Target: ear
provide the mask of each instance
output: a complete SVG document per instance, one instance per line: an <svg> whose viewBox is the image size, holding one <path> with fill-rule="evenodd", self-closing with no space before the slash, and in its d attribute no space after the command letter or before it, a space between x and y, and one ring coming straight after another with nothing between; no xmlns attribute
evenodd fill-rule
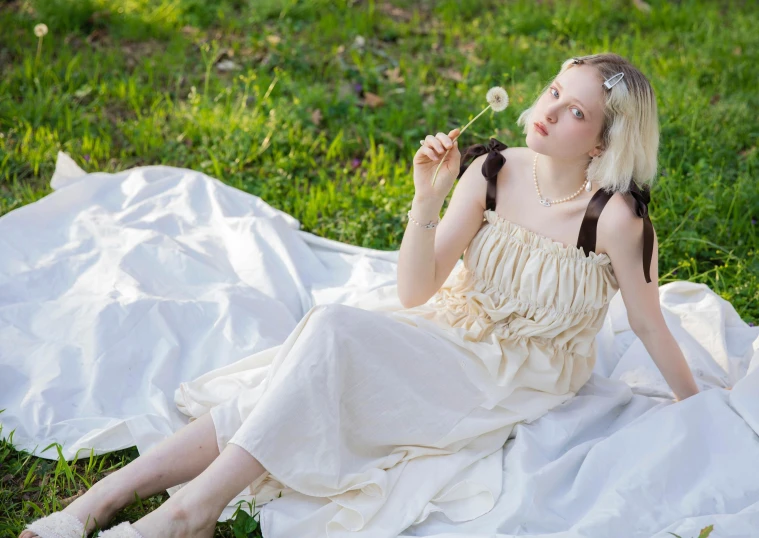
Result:
<svg viewBox="0 0 759 538"><path fill-rule="evenodd" d="M589 154L592 158L599 157L603 152L603 148L601 145L597 145Z"/></svg>

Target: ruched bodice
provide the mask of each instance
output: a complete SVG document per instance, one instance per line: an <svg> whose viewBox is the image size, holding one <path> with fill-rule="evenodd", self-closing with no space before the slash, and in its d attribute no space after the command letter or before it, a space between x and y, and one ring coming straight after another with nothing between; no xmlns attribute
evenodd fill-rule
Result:
<svg viewBox="0 0 759 538"><path fill-rule="evenodd" d="M458 326L476 325L477 331L468 336L477 339L492 331L502 338L541 338L550 340L555 347L570 347L577 338L594 336L601 324L609 303L619 288L608 255L591 252L587 257L580 248L566 245L502 218L493 210L485 210L483 225L471 242L464 254L464 266L451 282L447 282L436 294L435 303L444 310L447 321Z"/></svg>

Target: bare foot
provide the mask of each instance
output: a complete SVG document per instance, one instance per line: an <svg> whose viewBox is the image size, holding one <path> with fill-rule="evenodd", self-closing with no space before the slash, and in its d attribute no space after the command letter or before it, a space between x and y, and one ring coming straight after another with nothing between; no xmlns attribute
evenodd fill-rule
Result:
<svg viewBox="0 0 759 538"><path fill-rule="evenodd" d="M102 481L93 485L89 490L66 507L62 511L75 517L84 524L88 535L97 528L104 529L106 525L119 510L123 507L123 503L118 502L110 487ZM25 529L18 538L32 538L39 537L36 533Z"/></svg>
<svg viewBox="0 0 759 538"><path fill-rule="evenodd" d="M178 492L158 508L131 525L146 538L159 537L163 538L192 536L201 538L205 537L212 538L215 532L217 520L220 513L215 513L214 508L208 506L207 500L204 504L190 501L187 495L182 495Z"/></svg>

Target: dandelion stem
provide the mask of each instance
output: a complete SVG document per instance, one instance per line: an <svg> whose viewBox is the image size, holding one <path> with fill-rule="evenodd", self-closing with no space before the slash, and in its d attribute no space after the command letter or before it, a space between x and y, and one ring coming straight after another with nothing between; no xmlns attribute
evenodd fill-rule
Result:
<svg viewBox="0 0 759 538"><path fill-rule="evenodd" d="M459 133L453 140L454 143L471 124L483 114L491 108L491 105L489 105L469 122ZM436 169L432 181L432 186L434 186L439 170L448 154L454 146L451 146L451 148L447 149Z"/></svg>
<svg viewBox="0 0 759 538"><path fill-rule="evenodd" d="M41 49L43 38L41 35L38 39L38 43L37 52L35 60L35 66L39 63L39 59L41 54Z"/></svg>

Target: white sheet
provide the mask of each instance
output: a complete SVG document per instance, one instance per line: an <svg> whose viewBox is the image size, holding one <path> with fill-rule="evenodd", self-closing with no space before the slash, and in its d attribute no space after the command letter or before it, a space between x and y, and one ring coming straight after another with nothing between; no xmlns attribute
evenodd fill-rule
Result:
<svg viewBox="0 0 759 538"><path fill-rule="evenodd" d="M61 152L51 184L54 193L0 217L0 407L4 438L12 433L15 446L56 460L57 451L38 452L53 442L61 442L66 457L103 453L136 445L142 454L177 429L224 396L231 378L253 386L265 375L267 352L283 341L300 318L315 304L342 303L369 309L401 309L395 291L397 253L367 249L336 242L299 230L299 221L259 199L196 171L164 166L140 167L113 174L85 173ZM630 330L621 293L614 297L598 341L598 360L591 380L575 398L532 423L519 425L503 451L503 476L492 478L490 491L465 493L494 508L475 520L453 523L444 490L436 511L430 511L400 536L471 537L645 537L696 536L703 526L715 524L711 538L759 536L759 327L749 327L728 303L705 286L678 280L660 287L660 299L668 326L681 346L703 392L678 404L671 401L672 393L640 341ZM291 495L258 507L266 520L314 508Z"/></svg>

